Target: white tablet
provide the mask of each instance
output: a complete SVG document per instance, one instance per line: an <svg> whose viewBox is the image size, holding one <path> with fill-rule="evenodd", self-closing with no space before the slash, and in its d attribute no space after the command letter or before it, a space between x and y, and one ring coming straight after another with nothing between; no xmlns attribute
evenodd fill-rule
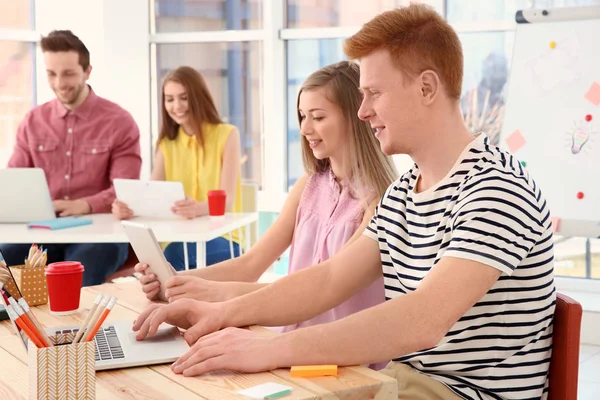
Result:
<svg viewBox="0 0 600 400"><path fill-rule="evenodd" d="M167 300L165 293L165 283L169 277L176 275L174 271L167 261L161 248L151 228L144 224L135 223L130 221L121 221L133 249L140 263L147 264L151 273L155 273L161 285L160 288L159 298L163 300Z"/></svg>
<svg viewBox="0 0 600 400"><path fill-rule="evenodd" d="M185 195L182 183L173 181L156 181L125 179L114 179L113 183L118 200L125 203L133 211L134 216L160 218L180 218L170 210L176 201L185 199Z"/></svg>

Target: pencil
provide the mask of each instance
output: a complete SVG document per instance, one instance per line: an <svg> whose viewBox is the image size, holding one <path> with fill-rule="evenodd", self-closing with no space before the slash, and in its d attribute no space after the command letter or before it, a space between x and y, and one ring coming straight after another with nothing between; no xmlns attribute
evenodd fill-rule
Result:
<svg viewBox="0 0 600 400"><path fill-rule="evenodd" d="M72 344L76 344L80 340L83 335L86 328L89 323L99 304L102 301L103 295L101 292L96 298L86 317L72 343Z"/></svg>
<svg viewBox="0 0 600 400"><path fill-rule="evenodd" d="M90 331L97 321L102 313L111 297L111 296L106 295L108 296L104 297L96 308L94 312L88 322L85 328L84 336L79 339L79 342L84 342L87 337L87 333L90 332Z"/></svg>
<svg viewBox="0 0 600 400"><path fill-rule="evenodd" d="M38 347L48 347L50 346L49 342L47 345L41 337L41 335L38 330L30 319L25 313L24 311L19 305L13 297L9 298L9 302L18 316L18 317L22 319L24 324L29 328L30 333L28 333L29 336L33 335L37 341L34 341Z"/></svg>
<svg viewBox="0 0 600 400"><path fill-rule="evenodd" d="M53 343L46 333L44 329L31 311L29 306L26 301L22 296L17 302L21 307L33 323L33 324L37 329L40 335L40 338L49 346L47 347L53 346Z"/></svg>
<svg viewBox="0 0 600 400"><path fill-rule="evenodd" d="M105 308L87 337L86 342L89 342L94 339L95 335L98 331L102 325L108 315L116 303L117 302L117 298L113 296L110 300Z"/></svg>
<svg viewBox="0 0 600 400"><path fill-rule="evenodd" d="M15 312L10 304L4 306L5 307L9 316L16 324L21 330L25 332L29 339L39 348L45 347L33 333L28 326L24 323L22 318L18 316L16 312Z"/></svg>

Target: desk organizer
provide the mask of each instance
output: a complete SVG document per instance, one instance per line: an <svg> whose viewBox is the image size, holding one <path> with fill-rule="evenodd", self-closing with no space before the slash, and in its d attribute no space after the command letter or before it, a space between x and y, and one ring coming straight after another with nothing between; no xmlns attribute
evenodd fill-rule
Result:
<svg viewBox="0 0 600 400"><path fill-rule="evenodd" d="M49 336L56 346L51 347L37 348L30 340L28 346L29 368L29 387L30 399L47 400L70 400L95 399L95 341L71 344L76 334L70 333Z"/></svg>
<svg viewBox="0 0 600 400"><path fill-rule="evenodd" d="M29 306L34 306L46 304L48 303L48 294L46 278L44 272L44 268L40 267L25 267L25 265L19 265L9 267L22 294ZM14 296L19 294L11 279L6 287L6 289Z"/></svg>

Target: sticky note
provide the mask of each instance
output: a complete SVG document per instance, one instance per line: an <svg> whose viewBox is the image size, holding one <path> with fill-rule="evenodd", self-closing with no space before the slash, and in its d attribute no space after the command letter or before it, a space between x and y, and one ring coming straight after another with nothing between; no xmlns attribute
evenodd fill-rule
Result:
<svg viewBox="0 0 600 400"><path fill-rule="evenodd" d="M292 387L273 382L268 382L250 388L237 391L237 393L243 396L247 397L251 399L274 399L283 397L292 393Z"/></svg>
<svg viewBox="0 0 600 400"><path fill-rule="evenodd" d="M554 233L558 232L559 227L560 219L559 217L552 217L552 229Z"/></svg>
<svg viewBox="0 0 600 400"><path fill-rule="evenodd" d="M290 374L291 377L307 377L330 376L336 376L338 369L337 365L316 365L312 366L295 366L291 367Z"/></svg>
<svg viewBox="0 0 600 400"><path fill-rule="evenodd" d="M596 106L600 105L600 84L597 82L593 82L591 86L588 90L584 96L586 100L587 100Z"/></svg>
<svg viewBox="0 0 600 400"><path fill-rule="evenodd" d="M511 153L515 153L516 152L520 149L526 144L526 140L522 134L519 130L516 130L509 135L508 135L506 139L505 139L507 147Z"/></svg>

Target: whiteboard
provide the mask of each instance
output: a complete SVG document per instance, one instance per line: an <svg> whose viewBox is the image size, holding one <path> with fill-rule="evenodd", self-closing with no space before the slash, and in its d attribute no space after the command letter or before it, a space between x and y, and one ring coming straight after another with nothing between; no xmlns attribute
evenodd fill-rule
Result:
<svg viewBox="0 0 600 400"><path fill-rule="evenodd" d="M548 203L552 216L562 219L600 221L600 19L566 21L560 18L554 22L543 22L519 23L516 30L511 69L508 84L504 121L500 137L500 146L514 154L525 166L541 190ZM596 11L593 15L600 16L600 7L585 7Z"/></svg>

